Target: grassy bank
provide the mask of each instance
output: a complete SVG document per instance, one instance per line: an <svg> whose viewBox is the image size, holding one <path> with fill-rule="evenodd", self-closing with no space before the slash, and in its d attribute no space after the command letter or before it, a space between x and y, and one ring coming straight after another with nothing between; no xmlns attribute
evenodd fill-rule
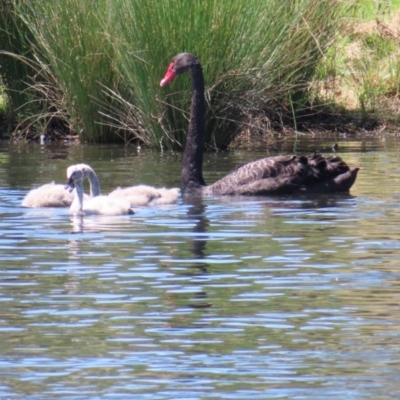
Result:
<svg viewBox="0 0 400 400"><path fill-rule="evenodd" d="M65 132L77 134L81 140L95 142L121 140L142 143L151 147L180 149L184 146L190 97L188 78L180 78L167 88L160 88L159 83L173 55L182 51L194 52L202 61L205 74L207 94L207 144L213 147L225 147L240 133L250 136L269 135L273 129L306 129L313 120L341 114L359 115L362 120L387 118L381 111L389 108L391 121L396 121L400 69L399 36L394 22L400 1L364 1L300 0L294 3L279 0L243 2L231 0L184 3L170 0L142 2L138 0L107 0L80 2L76 0L19 0L5 0L1 3L6 17L0 21L0 35L13 37L0 56L3 77L8 95L8 106L17 122L14 137L30 138L43 133ZM4 68L2 63L18 64L21 70L12 67ZM13 87L10 82L22 84L22 88Z"/></svg>
<svg viewBox="0 0 400 400"><path fill-rule="evenodd" d="M378 131L386 128L397 131L399 120L400 58L400 0L382 1L359 1L353 12L346 16L344 27L318 68L314 81L315 94L319 102L329 104L332 110L337 110L342 116L360 120L367 123L372 121Z"/></svg>

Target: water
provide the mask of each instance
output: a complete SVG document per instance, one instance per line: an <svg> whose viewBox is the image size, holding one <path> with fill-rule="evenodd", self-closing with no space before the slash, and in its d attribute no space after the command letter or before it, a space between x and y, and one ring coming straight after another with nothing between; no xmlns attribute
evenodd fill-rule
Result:
<svg viewBox="0 0 400 400"><path fill-rule="evenodd" d="M135 216L72 218L66 209L26 209L19 206L23 197L32 186L55 180L64 183L66 166L83 161L91 164L98 173L104 193L120 185L144 183L170 187L179 185L180 154L144 152L116 146L55 147L30 145L13 147L3 142L0 149L0 398L58 399L119 398L150 399L304 399L388 399L400 397L398 378L400 371L400 189L399 142L379 139L347 140L341 139L340 153L350 165L363 167L351 193L316 197L240 198L211 198L181 201L176 205L154 208L137 208ZM256 152L239 151L232 154L207 154L205 158L205 179L211 182L240 164L270 154L266 149ZM330 143L300 140L295 149L311 152ZM280 151L292 151L293 143Z"/></svg>

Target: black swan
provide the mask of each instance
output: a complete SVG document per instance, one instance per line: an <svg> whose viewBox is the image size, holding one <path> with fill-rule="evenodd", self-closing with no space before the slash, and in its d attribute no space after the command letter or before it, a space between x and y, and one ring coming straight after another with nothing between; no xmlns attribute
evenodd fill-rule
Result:
<svg viewBox="0 0 400 400"><path fill-rule="evenodd" d="M338 156L324 157L318 153L313 156L305 156L287 155L264 158L244 165L211 185L206 185L202 173L205 121L205 109L204 80L201 65L197 57L189 53L180 53L173 58L164 77L159 86L164 86L178 75L188 70L191 79L192 89L192 96L189 126L181 173L182 193L192 195L261 195L293 193L297 191L308 192L347 192L355 182L359 168L350 169L346 163Z"/></svg>

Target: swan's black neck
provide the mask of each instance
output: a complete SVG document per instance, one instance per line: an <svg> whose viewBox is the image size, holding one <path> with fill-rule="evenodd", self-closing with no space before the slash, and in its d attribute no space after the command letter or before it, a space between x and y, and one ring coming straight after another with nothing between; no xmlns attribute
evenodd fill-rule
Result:
<svg viewBox="0 0 400 400"><path fill-rule="evenodd" d="M185 151L183 158L183 163L181 176L182 184L182 191L185 193L193 193L199 190L205 183L202 174L203 153L204 145L205 119L205 108L204 85L204 80L201 66L198 62L191 65L189 69L189 73L191 78L192 90L192 96L189 129L187 135Z"/></svg>

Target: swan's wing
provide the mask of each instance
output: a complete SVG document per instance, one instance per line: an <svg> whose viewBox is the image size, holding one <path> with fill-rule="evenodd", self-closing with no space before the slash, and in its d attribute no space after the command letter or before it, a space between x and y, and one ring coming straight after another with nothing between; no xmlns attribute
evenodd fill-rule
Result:
<svg viewBox="0 0 400 400"><path fill-rule="evenodd" d="M316 181L309 185L304 185L302 189L306 192L317 193L342 192L346 192L350 190L355 181L357 177L358 172L360 168L357 167L352 170L348 169L346 172L337 171L337 174L333 174L327 175L324 179L320 179Z"/></svg>
<svg viewBox="0 0 400 400"><path fill-rule="evenodd" d="M254 195L285 194L300 190L310 192L337 192L348 191L355 182L359 168L352 169L338 156L323 157L320 153L310 157L304 156L299 157L292 155L272 157L266 158L249 163L239 168L220 180L211 185L204 188L203 194L210 195L214 194L225 195L233 194Z"/></svg>
<svg viewBox="0 0 400 400"><path fill-rule="evenodd" d="M300 188L306 169L307 161L306 157L299 157L291 155L270 157L251 162L237 169L225 177L204 189L203 193L208 194L264 194L291 191Z"/></svg>
<svg viewBox="0 0 400 400"><path fill-rule="evenodd" d="M349 167L340 157L336 156L323 157L321 154L316 154L311 157L307 157L307 175L306 179L304 183L307 187L315 183L334 178L342 174L344 174L350 171Z"/></svg>

